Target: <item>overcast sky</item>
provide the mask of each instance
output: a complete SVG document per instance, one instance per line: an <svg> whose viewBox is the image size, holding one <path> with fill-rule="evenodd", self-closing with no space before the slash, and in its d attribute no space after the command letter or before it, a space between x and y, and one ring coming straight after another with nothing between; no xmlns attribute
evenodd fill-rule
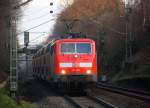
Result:
<svg viewBox="0 0 150 108"><path fill-rule="evenodd" d="M30 34L30 44L37 44L45 40L49 33L50 34L51 34L56 20L57 16L66 5L69 1L71 4L73 0L41 0L33 0L33 1L29 3L29 5L23 7L22 9L22 13L23 15L21 19L18 23L18 29L19 33L23 31L27 30L38 25L52 19L54 19L48 23L45 24L33 29L29 30ZM23 33L19 35L19 41L22 46L24 43L24 35ZM50 6L50 2L53 2L53 6ZM53 10L54 14L53 12L51 15L50 10Z"/></svg>

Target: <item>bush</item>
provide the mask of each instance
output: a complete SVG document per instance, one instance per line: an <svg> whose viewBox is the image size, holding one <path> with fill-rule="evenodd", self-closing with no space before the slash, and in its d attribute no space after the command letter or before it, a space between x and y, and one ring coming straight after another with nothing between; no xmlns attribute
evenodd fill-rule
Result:
<svg viewBox="0 0 150 108"><path fill-rule="evenodd" d="M1 90L0 91L0 108L37 108L36 104L28 102L22 100L19 105L15 100L8 96L8 92L3 89Z"/></svg>

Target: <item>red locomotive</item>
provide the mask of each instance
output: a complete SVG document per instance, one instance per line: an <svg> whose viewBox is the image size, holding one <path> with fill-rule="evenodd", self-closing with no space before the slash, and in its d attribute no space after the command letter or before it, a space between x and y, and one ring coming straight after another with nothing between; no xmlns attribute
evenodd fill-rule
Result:
<svg viewBox="0 0 150 108"><path fill-rule="evenodd" d="M74 84L83 84L91 82L96 82L97 80L97 69L96 52L96 48L95 43L93 40L85 38L75 38L71 39L62 39L54 41L51 42L42 48L34 55L33 60L33 73L34 77L42 79L47 81L56 85L59 84L69 84L73 85Z"/></svg>

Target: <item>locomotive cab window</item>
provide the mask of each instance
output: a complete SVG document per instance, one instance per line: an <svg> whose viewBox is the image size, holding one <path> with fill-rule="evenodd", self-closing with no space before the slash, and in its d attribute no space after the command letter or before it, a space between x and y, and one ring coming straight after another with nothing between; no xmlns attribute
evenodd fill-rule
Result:
<svg viewBox="0 0 150 108"><path fill-rule="evenodd" d="M64 43L62 44L61 45L61 53L74 53L75 51L75 44L73 43Z"/></svg>
<svg viewBox="0 0 150 108"><path fill-rule="evenodd" d="M91 44L89 43L62 43L61 46L61 53L66 54L87 54L91 53Z"/></svg>
<svg viewBox="0 0 150 108"><path fill-rule="evenodd" d="M79 53L87 54L91 53L91 44L87 43L77 43L76 46L76 52Z"/></svg>

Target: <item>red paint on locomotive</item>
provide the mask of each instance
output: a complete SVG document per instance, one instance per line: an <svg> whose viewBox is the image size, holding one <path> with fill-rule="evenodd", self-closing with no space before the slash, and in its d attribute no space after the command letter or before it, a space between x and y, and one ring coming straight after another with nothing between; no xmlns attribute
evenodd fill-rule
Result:
<svg viewBox="0 0 150 108"><path fill-rule="evenodd" d="M73 77L76 77L78 81L78 76L82 82L82 78L84 77L84 81L90 82L94 82L97 81L97 71L96 52L95 43L93 40L89 39L77 38L79 39L65 39L57 40L53 42L50 43L38 51L33 58L33 66L34 76L39 77L45 80L57 82L60 81L65 81L72 80Z"/></svg>

